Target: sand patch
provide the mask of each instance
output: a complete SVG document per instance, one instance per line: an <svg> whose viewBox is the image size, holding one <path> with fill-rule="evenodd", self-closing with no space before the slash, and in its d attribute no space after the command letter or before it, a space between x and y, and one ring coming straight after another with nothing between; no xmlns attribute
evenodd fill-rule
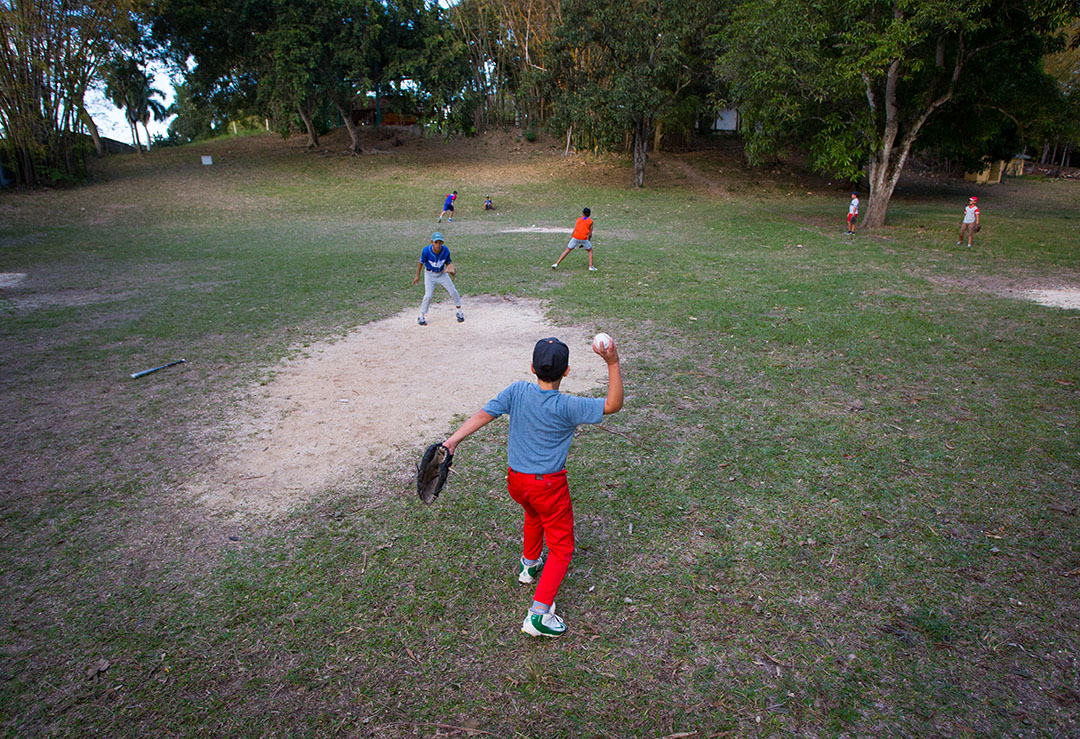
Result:
<svg viewBox="0 0 1080 739"><path fill-rule="evenodd" d="M334 487L357 485L364 470L417 456L427 444L449 435L455 417L468 417L512 381L534 379L529 370L532 347L538 339L555 334L571 347L571 372L562 385L564 391L583 394L606 387L607 365L590 349L591 331L583 327L557 327L546 321L541 304L532 301L486 296L464 299L466 322L457 324L451 303L434 304L428 315L429 326L417 326L415 308L358 329L342 340L306 347L305 357L282 362L267 384L249 388L242 399L240 413L227 424L225 445L213 454L213 462L188 487L188 493L215 511L230 514L280 514Z"/></svg>
<svg viewBox="0 0 1080 739"><path fill-rule="evenodd" d="M539 227L534 225L530 227L518 227L501 230L501 233L560 233L569 235L572 230L568 228L550 227L543 226Z"/></svg>
<svg viewBox="0 0 1080 739"><path fill-rule="evenodd" d="M1032 301L1045 306L1080 311L1080 271L1063 269L1052 275L1017 269L1006 275L994 275L982 274L972 271L944 275L926 274L919 275L932 282L966 290L977 290L1016 300Z"/></svg>
<svg viewBox="0 0 1080 739"><path fill-rule="evenodd" d="M0 290L7 289L11 289L21 284L27 277L26 273L9 273L0 273Z"/></svg>
<svg viewBox="0 0 1080 739"><path fill-rule="evenodd" d="M1080 289L1051 289L1047 290L1031 290L1023 292L1023 297L1043 305L1067 309L1080 310Z"/></svg>

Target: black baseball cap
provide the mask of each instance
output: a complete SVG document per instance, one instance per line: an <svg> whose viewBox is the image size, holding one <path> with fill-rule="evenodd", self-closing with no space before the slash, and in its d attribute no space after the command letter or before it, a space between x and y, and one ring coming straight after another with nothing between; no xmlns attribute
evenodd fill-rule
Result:
<svg viewBox="0 0 1080 739"><path fill-rule="evenodd" d="M538 341L534 348L532 363L534 370L539 377L557 379L565 373L568 366L569 350L568 346L555 337L548 337Z"/></svg>

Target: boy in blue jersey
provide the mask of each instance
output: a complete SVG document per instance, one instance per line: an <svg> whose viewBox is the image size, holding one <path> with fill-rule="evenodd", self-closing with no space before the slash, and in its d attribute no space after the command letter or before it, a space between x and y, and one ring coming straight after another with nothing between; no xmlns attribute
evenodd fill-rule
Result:
<svg viewBox="0 0 1080 739"><path fill-rule="evenodd" d="M444 203L443 210L438 220L441 224L443 216L449 213L449 222L453 222L454 208L454 202L457 197L457 192L456 190L446 196Z"/></svg>
<svg viewBox="0 0 1080 739"><path fill-rule="evenodd" d="M452 280L456 272L451 260L449 249L445 246L442 234L436 231L431 237L431 243L423 249L418 263L417 272L412 284L417 284L422 272L424 276L425 290L417 323L422 326L427 326L426 315L436 284L444 286L454 301L457 309L457 322L464 322L464 317L461 307L461 298Z"/></svg>
<svg viewBox="0 0 1080 739"><path fill-rule="evenodd" d="M530 584L539 578L532 605L521 627L523 632L532 636L558 637L567 630L565 623L555 612L554 599L568 568L574 548L573 512L567 481L565 462L577 425L584 423L599 423L604 415L617 412L622 408L624 396L618 355L613 339L607 348L592 347L607 363L609 382L606 398L586 398L559 393L560 380L568 374L569 348L555 337L539 340L534 348L531 370L537 377L537 384L521 381L511 384L462 425L444 444L453 453L461 441L499 416L509 414L507 483L509 494L524 509L523 552L518 569L518 582ZM545 540L549 548L546 562L541 558Z"/></svg>

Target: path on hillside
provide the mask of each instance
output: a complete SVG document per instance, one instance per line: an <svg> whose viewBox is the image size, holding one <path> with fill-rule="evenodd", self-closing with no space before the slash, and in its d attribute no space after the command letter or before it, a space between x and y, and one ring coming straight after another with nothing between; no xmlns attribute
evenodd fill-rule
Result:
<svg viewBox="0 0 1080 739"><path fill-rule="evenodd" d="M694 185L706 189L712 196L726 198L730 195L724 185L710 177L689 163L679 158L669 157L663 160L680 172Z"/></svg>

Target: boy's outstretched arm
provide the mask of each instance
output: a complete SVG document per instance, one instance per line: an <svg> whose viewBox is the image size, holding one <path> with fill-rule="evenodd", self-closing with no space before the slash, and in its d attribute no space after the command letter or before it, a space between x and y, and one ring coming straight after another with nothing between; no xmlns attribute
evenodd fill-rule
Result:
<svg viewBox="0 0 1080 739"><path fill-rule="evenodd" d="M598 348L594 343L593 350L602 357L607 364L609 375L609 384L604 409L604 415L618 412L623 407L624 394L618 355L614 339L606 349Z"/></svg>
<svg viewBox="0 0 1080 739"><path fill-rule="evenodd" d="M467 437L492 421L495 417L482 410L480 410L471 417L442 444L453 453L454 453L458 444Z"/></svg>

